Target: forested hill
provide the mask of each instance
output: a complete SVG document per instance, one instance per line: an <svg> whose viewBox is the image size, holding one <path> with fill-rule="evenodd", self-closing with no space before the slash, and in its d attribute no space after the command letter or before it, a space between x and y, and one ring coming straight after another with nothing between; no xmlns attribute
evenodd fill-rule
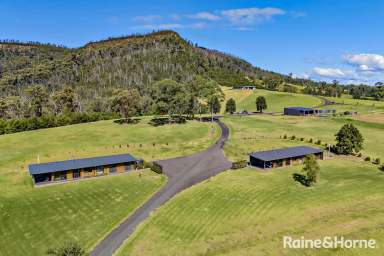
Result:
<svg viewBox="0 0 384 256"><path fill-rule="evenodd" d="M53 45L47 45L35 43L21 43L10 41L0 43L0 96L19 95L24 88L30 85L37 84L44 85L50 92L67 85L74 86L85 98L104 95L114 88L126 88L137 87L143 94L153 82L166 78L181 82L188 82L197 74L214 80L223 85L251 84L260 79L278 80L291 79L290 77L267 71L254 67L249 63L234 56L196 46L180 37L175 31L161 31L148 34L109 39L97 42L92 42L80 48L70 49Z"/></svg>

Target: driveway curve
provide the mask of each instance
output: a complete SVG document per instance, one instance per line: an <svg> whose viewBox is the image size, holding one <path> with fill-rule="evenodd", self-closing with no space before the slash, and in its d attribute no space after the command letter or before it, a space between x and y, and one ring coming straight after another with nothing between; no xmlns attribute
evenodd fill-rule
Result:
<svg viewBox="0 0 384 256"><path fill-rule="evenodd" d="M158 161L156 163L162 166L164 174L169 178L166 185L162 188L110 233L91 251L91 256L108 256L113 254L134 231L140 223L149 217L150 213L162 205L178 193L187 188L202 181L231 168L231 164L224 155L222 149L229 135L229 130L227 126L220 121L216 121L221 129L221 135L214 145L206 150L187 157L181 157Z"/></svg>

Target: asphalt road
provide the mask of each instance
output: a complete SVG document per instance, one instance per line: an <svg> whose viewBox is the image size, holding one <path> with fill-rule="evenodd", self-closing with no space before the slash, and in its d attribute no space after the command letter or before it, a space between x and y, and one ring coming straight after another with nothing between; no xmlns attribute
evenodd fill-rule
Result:
<svg viewBox="0 0 384 256"><path fill-rule="evenodd" d="M156 163L160 164L163 168L163 172L168 178L166 185L155 194L129 217L101 241L91 252L91 256L108 256L113 254L135 230L137 226L149 216L151 212L162 205L178 193L183 190L193 185L211 177L225 170L230 169L231 163L225 157L223 153L222 148L229 135L228 127L223 122L217 121L222 131L221 136L216 143L206 150L190 156L158 161Z"/></svg>

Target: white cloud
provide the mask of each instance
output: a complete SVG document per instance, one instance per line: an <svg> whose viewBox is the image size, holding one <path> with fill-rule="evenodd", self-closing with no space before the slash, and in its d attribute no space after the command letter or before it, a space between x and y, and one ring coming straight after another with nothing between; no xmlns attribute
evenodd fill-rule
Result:
<svg viewBox="0 0 384 256"><path fill-rule="evenodd" d="M220 12L222 16L228 19L231 23L236 24L251 24L253 23L262 21L267 20L277 15L284 15L285 11L281 9L277 8L274 8L268 7L266 8L250 8L236 9L224 10Z"/></svg>
<svg viewBox="0 0 384 256"><path fill-rule="evenodd" d="M348 55L344 55L344 58L347 63L351 65L357 66L358 70L364 72L370 71L373 72L379 72L384 71L384 57L383 55L375 54L346 54Z"/></svg>
<svg viewBox="0 0 384 256"><path fill-rule="evenodd" d="M209 12L201 12L191 15L187 15L187 17L194 19L199 19L203 20L216 21L222 19L219 16Z"/></svg>
<svg viewBox="0 0 384 256"><path fill-rule="evenodd" d="M253 26L263 21L269 20L274 16L287 14L283 9L269 7L263 8L258 8L254 7L252 8L233 9L210 11L204 11L189 15L176 13L168 15L155 15L137 16L131 19L138 25L134 28L168 29L187 28L204 28L210 25L217 27L227 28L239 30L252 30ZM193 20L199 20L207 23L193 23Z"/></svg>
<svg viewBox="0 0 384 256"><path fill-rule="evenodd" d="M331 78L344 78L347 76L346 72L341 70L342 69L334 68L325 68L315 67L313 70L313 72L314 74L322 77Z"/></svg>
<svg viewBox="0 0 384 256"><path fill-rule="evenodd" d="M139 22L153 22L153 21L162 19L162 16L158 15L147 15L143 16L137 16L133 18L134 21Z"/></svg>

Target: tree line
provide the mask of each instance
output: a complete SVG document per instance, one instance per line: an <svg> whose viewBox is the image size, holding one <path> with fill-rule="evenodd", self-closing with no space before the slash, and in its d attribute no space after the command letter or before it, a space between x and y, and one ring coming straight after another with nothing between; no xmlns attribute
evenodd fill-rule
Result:
<svg viewBox="0 0 384 256"><path fill-rule="evenodd" d="M78 92L72 87L65 87L54 93L49 93L43 85L33 85L28 87L23 91L22 96L13 96L0 98L0 126L2 127L0 133L10 133L20 131L51 127L88 121L94 121L102 119L115 118L122 115L127 122L132 116L145 115L166 115L172 118L173 116L193 118L196 114L215 113L220 112L221 103L224 99L224 95L219 84L215 81L201 76L196 76L190 83L182 83L168 79L164 79L156 82L151 85L151 90L145 94L135 88L114 90L107 99L96 99L88 105L84 104Z"/></svg>

